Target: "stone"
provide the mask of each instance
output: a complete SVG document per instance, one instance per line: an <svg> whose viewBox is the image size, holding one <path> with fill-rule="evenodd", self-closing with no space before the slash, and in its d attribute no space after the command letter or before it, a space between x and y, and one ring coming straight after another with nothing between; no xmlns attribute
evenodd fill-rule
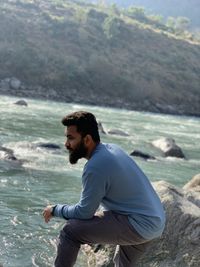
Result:
<svg viewBox="0 0 200 267"><path fill-rule="evenodd" d="M36 146L42 148L55 150L56 149L60 149L62 148L58 145L53 143L37 143Z"/></svg>
<svg viewBox="0 0 200 267"><path fill-rule="evenodd" d="M157 140L154 140L152 143L152 145L159 149L163 152L165 157L170 157L185 158L185 156L182 151L180 147L176 144L174 139L170 138L166 138L164 137Z"/></svg>
<svg viewBox="0 0 200 267"><path fill-rule="evenodd" d="M105 134L106 134L106 132L103 127L102 123L99 121L98 122L98 129L100 133Z"/></svg>
<svg viewBox="0 0 200 267"><path fill-rule="evenodd" d="M10 89L18 90L19 89L21 85L21 81L14 77L12 78L11 78L9 83Z"/></svg>
<svg viewBox="0 0 200 267"><path fill-rule="evenodd" d="M28 106L27 102L24 100L19 100L14 103L14 104L22 106Z"/></svg>
<svg viewBox="0 0 200 267"><path fill-rule="evenodd" d="M114 135L125 136L129 136L129 134L119 129L111 129L113 130L109 130L108 133L109 134Z"/></svg>
<svg viewBox="0 0 200 267"><path fill-rule="evenodd" d="M13 150L10 149L2 146L0 146L0 160L6 160L17 161L17 159L14 154Z"/></svg>
<svg viewBox="0 0 200 267"><path fill-rule="evenodd" d="M149 159L151 160L155 160L156 158L155 157L148 154L140 151L139 150L135 150L129 154L132 156L139 157L140 157L146 160L150 160Z"/></svg>
<svg viewBox="0 0 200 267"><path fill-rule="evenodd" d="M199 244L200 240L200 209L198 205L188 197L187 191L172 185L164 181L152 183L162 202L166 213L166 226L162 236L159 238L151 242L145 253L138 263L137 267L200 267L200 248ZM114 247L110 245L105 246L101 245L95 247L87 246L85 252L88 257L88 266L93 267L114 267L112 260L114 252ZM193 198L195 199L195 194L193 194ZM91 264L95 263L95 265Z"/></svg>
<svg viewBox="0 0 200 267"><path fill-rule="evenodd" d="M200 173L196 175L188 182L188 183L184 185L183 189L189 190L193 190L197 192L200 192Z"/></svg>

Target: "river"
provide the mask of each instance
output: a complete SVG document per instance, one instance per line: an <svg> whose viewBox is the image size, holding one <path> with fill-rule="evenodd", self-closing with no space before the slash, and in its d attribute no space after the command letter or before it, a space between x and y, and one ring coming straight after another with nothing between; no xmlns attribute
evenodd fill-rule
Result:
<svg viewBox="0 0 200 267"><path fill-rule="evenodd" d="M60 122L63 116L70 112L77 110L87 110L93 112L106 130L117 129L127 133L127 136L106 134L101 134L102 142L111 142L119 144L127 153L131 153L135 148L155 156L156 160L146 161L140 158L134 158L137 163L149 177L151 181L163 180L181 187L195 175L200 172L200 118L191 117L164 115L92 106L27 99L28 106L20 106L13 103L19 99L14 97L0 96L0 146L12 149L19 162L0 159L0 263L5 267L29 267L34 266L45 267L52 266L56 251L56 239L64 221L60 219L53 219L48 225L43 222L42 209L49 203L66 203L71 204L78 201L81 188L81 173L86 160L82 159L75 165L70 165L68 161L68 155L64 148L64 128ZM159 151L152 146L150 142L161 137L172 137L181 148L186 156L186 160L174 158L164 158ZM59 145L60 149L51 150L37 146L38 143L48 143ZM86 267L86 259L80 252L76 267Z"/></svg>

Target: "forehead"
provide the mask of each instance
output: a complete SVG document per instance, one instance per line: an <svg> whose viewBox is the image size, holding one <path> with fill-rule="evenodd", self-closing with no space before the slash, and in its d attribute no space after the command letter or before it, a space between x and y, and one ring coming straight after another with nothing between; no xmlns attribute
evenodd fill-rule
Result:
<svg viewBox="0 0 200 267"><path fill-rule="evenodd" d="M76 136L81 134L78 132L77 131L77 126L73 125L71 126L67 126L65 129L65 136Z"/></svg>

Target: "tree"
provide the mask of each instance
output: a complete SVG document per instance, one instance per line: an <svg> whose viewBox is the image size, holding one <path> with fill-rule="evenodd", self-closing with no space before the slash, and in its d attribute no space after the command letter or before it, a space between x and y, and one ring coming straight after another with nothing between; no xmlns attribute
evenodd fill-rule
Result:
<svg viewBox="0 0 200 267"><path fill-rule="evenodd" d="M190 19L186 17L178 17L176 21L176 29L182 31L188 30L190 23Z"/></svg>
<svg viewBox="0 0 200 267"><path fill-rule="evenodd" d="M112 39L117 36L120 32L120 28L119 30L120 24L120 20L115 17L111 16L110 16L106 18L103 24L103 28L104 32L108 39Z"/></svg>
<svg viewBox="0 0 200 267"><path fill-rule="evenodd" d="M131 7L127 9L128 15L133 18L140 20L144 20L142 19L146 18L145 13L145 9L142 7L135 7L131 6Z"/></svg>

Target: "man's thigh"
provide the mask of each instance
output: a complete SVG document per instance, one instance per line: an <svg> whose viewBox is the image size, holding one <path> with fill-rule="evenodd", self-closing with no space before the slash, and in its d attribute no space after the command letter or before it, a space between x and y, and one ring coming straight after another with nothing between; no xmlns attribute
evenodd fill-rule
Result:
<svg viewBox="0 0 200 267"><path fill-rule="evenodd" d="M127 245L140 244L146 241L135 231L133 227L130 223L127 216L122 215L115 213L111 211L106 211L104 212L98 212L93 218L86 220L72 219L67 222L63 229L66 234L70 236L70 238L77 241L82 244L102 244Z"/></svg>

